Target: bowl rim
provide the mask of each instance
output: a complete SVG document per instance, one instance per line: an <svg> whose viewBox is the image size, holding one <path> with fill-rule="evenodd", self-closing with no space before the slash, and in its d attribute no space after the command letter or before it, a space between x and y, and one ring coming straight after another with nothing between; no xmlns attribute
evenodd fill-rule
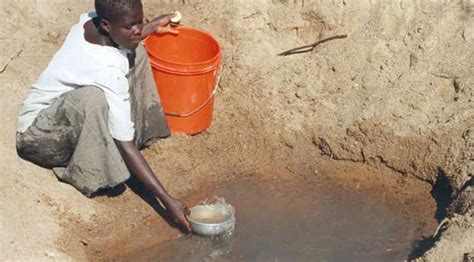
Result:
<svg viewBox="0 0 474 262"><path fill-rule="evenodd" d="M225 214L225 220L221 222L215 223L205 223L197 221L191 218L191 212L188 216L187 214L186 217L190 223L205 226L217 226L224 225L236 219L235 218L231 213L229 213ZM205 207L202 205L198 205L193 207L189 210L192 212L192 209L196 207ZM217 212L215 213L219 213L221 212Z"/></svg>
<svg viewBox="0 0 474 262"><path fill-rule="evenodd" d="M232 221L236 219L230 215L229 218L222 222L218 223L204 223L193 220L188 217L190 216L187 216L187 218L191 224L193 224L205 226L219 226L226 225L226 224L231 222Z"/></svg>

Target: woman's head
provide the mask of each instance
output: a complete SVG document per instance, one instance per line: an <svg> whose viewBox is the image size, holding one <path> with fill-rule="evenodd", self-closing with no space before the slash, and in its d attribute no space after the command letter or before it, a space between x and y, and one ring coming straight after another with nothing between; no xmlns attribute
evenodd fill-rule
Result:
<svg viewBox="0 0 474 262"><path fill-rule="evenodd" d="M114 44L129 49L135 49L142 39L141 34L143 27L143 9L141 0L95 0L95 7L101 30L105 32L110 38Z"/></svg>

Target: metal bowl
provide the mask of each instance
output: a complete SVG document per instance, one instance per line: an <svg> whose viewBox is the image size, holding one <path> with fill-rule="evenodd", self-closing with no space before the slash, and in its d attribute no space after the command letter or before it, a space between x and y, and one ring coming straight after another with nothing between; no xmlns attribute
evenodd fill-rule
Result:
<svg viewBox="0 0 474 262"><path fill-rule="evenodd" d="M223 210L215 209L209 206L198 205L191 208L190 213L187 217L191 225L193 232L201 235L212 236L220 235L231 230L231 229L235 224L235 217L233 213L229 212L224 212Z"/></svg>

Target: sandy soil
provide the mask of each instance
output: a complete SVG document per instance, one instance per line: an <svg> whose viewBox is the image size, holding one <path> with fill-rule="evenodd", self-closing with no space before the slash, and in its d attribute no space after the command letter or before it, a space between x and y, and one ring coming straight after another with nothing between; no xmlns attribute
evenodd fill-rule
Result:
<svg viewBox="0 0 474 262"><path fill-rule="evenodd" d="M448 201L437 203L448 215L437 231L433 230L435 245L419 260L436 261L459 261L474 254L473 202L474 140L474 17L472 1L288 1L278 0L242 1L164 1L144 1L147 16L180 9L186 25L203 29L216 37L222 46L225 68L214 108L214 119L211 128L197 136L175 135L152 146L143 152L163 183L176 195L183 196L200 188L245 175L288 178L296 174L317 177L316 171L339 180L355 179L373 190L384 188L389 192L413 197L426 191L448 192ZM0 230L2 234L0 260L84 260L103 257L103 250L121 244L116 241L135 233L150 241L164 240L177 235L179 231L169 226L130 188L114 197L86 198L69 186L57 181L51 172L21 160L16 155L14 142L17 113L26 93L61 44L70 26L76 22L80 13L93 9L93 1L36 1L6 0L0 2L0 66L9 63L0 76L1 121L0 152L4 173L0 178ZM319 39L347 33L349 38L324 43L311 52L283 57L276 54L289 49L311 43ZM382 174L382 183L374 182L370 169ZM412 187L395 181L410 181Z"/></svg>

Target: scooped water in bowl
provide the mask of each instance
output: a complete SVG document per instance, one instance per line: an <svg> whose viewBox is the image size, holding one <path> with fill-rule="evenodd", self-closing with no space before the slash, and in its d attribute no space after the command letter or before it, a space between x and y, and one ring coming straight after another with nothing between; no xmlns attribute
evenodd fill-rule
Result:
<svg viewBox="0 0 474 262"><path fill-rule="evenodd" d="M234 230L235 226L235 211L234 207L226 202L224 198L215 197L211 202L207 201L202 202L195 206L190 209L190 215L187 217L192 226L193 232L203 235L218 235L222 234L231 235Z"/></svg>
<svg viewBox="0 0 474 262"><path fill-rule="evenodd" d="M188 218L194 221L205 224L210 224L221 223L227 220L230 216L229 214L225 214L223 213L217 212L214 210L206 210L206 208L202 206L196 206L198 207L194 207L191 211L191 213Z"/></svg>

